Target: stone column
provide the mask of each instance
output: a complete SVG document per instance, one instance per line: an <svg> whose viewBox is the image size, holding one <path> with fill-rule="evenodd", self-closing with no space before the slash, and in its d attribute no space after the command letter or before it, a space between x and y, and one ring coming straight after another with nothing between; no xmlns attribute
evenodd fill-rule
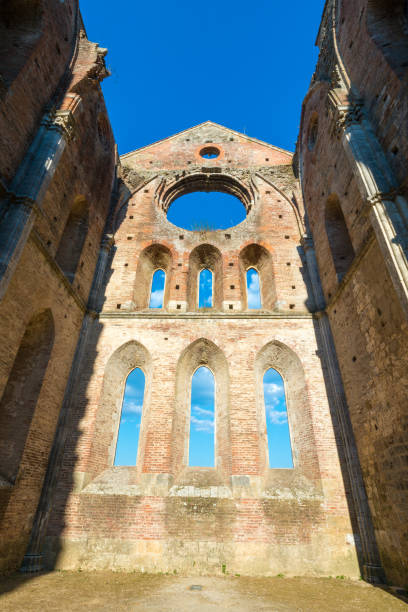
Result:
<svg viewBox="0 0 408 612"><path fill-rule="evenodd" d="M328 378L326 382L330 404L333 409L334 415L343 445L346 466L358 528L358 535L361 542L356 542L356 548L360 551L362 558L364 579L372 583L384 583L384 573L377 548L370 510L363 479L348 408L337 358L332 334L329 319L325 311L325 302L321 286L313 242L309 236L305 235L302 239L302 244L305 254L314 297L316 305L319 310L316 329L319 348L323 353L322 357L327 368Z"/></svg>
<svg viewBox="0 0 408 612"><path fill-rule="evenodd" d="M98 259L96 266L92 285L88 302L88 308L93 311L99 311L101 298L101 291L106 270L114 243L114 236L111 234L106 234L102 241Z"/></svg>
<svg viewBox="0 0 408 612"><path fill-rule="evenodd" d="M35 215L41 207L45 193L49 185L67 143L74 136L74 121L71 111L61 111L45 116L36 135L23 160L0 205L0 299L4 296L9 282L16 267L35 220Z"/></svg>
<svg viewBox="0 0 408 612"><path fill-rule="evenodd" d="M378 242L383 254L393 284L405 313L408 317L408 203L398 192L398 185L380 144L368 120L363 116L362 111L356 104L345 107L338 106L332 109L338 131L342 134L342 142L358 185L362 197L367 203L367 212Z"/></svg>

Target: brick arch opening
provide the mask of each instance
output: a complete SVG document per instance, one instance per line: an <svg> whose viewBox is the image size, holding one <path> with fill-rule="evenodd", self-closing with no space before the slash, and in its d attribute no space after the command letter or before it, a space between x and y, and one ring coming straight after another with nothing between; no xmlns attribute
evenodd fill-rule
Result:
<svg viewBox="0 0 408 612"><path fill-rule="evenodd" d="M367 4L367 19L366 17L367 28L374 42L379 48L387 61L400 78L407 72L408 64L408 6L406 0L370 0Z"/></svg>
<svg viewBox="0 0 408 612"><path fill-rule="evenodd" d="M75 276L89 227L89 204L83 196L77 196L74 201L61 238L57 251L55 259L71 283L74 281Z"/></svg>
<svg viewBox="0 0 408 612"><path fill-rule="evenodd" d="M2 68L1 78L5 86L9 88L31 55L42 34L42 13L41 0L3 0L0 9L0 64Z"/></svg>
<svg viewBox="0 0 408 612"><path fill-rule="evenodd" d="M325 225L327 237L338 281L341 281L351 264L354 258L354 251L344 216L341 207L340 200L336 194L331 194L326 202L325 215Z"/></svg>
<svg viewBox="0 0 408 612"><path fill-rule="evenodd" d="M166 246L159 244L154 244L147 247L140 253L137 266L134 293L134 302L136 310L143 310L149 308L152 281L155 271L160 269L165 272L165 283L162 307L163 309L167 308L169 294L172 266L172 256L171 252Z"/></svg>
<svg viewBox="0 0 408 612"><path fill-rule="evenodd" d="M229 398L229 391L230 381L228 364L225 355L217 345L205 338L199 338L184 349L177 363L176 370L176 392L172 439L172 471L175 477L180 481L184 474L188 473L190 485L194 480L190 474L194 473L197 485L224 483L231 472ZM188 467L189 447L189 436L191 401L191 383L194 372L201 366L207 367L213 373L215 385L215 468L200 468ZM201 475L204 481L199 482Z"/></svg>
<svg viewBox="0 0 408 612"><path fill-rule="evenodd" d="M150 405L151 387L153 372L153 365L150 353L139 341L132 340L116 349L107 362L105 368L101 396L95 423L95 430L89 464L89 472L92 477L113 466L114 461L125 387L127 378L130 372L139 367L143 371L145 378L145 384L142 416L139 437L137 460L135 469L139 473L142 467L145 445L145 424Z"/></svg>
<svg viewBox="0 0 408 612"><path fill-rule="evenodd" d="M212 288L213 294L212 305L212 309L221 310L223 302L223 280L222 255L218 248L209 244L201 244L194 249L190 254L187 288L187 307L189 311L193 311L198 310L198 289L199 275L202 269L207 269L213 273Z"/></svg>
<svg viewBox="0 0 408 612"><path fill-rule="evenodd" d="M248 309L248 302L246 273L249 268L254 268L259 274L261 300L261 308L265 310L273 310L276 302L276 290L274 278L274 271L271 253L264 247L255 243L246 246L241 251L239 255L241 294L242 305L244 310Z"/></svg>
<svg viewBox="0 0 408 612"><path fill-rule="evenodd" d="M255 378L258 426L260 437L260 465L261 471L267 479L274 470L269 470L268 448L263 381L264 374L271 367L281 375L284 382L288 420L292 447L294 468L303 475L313 480L320 480L313 427L308 396L304 370L298 355L288 346L277 340L273 340L264 346L258 353L255 360Z"/></svg>
<svg viewBox="0 0 408 612"><path fill-rule="evenodd" d="M162 210L166 213L174 200L184 195L194 192L209 192L216 191L229 194L238 198L242 202L248 214L252 207L255 195L253 191L236 179L230 176L224 174L206 173L194 173L174 182L165 190L158 194L158 203Z"/></svg>
<svg viewBox="0 0 408 612"><path fill-rule="evenodd" d="M0 478L4 478L7 482L14 483L18 474L21 460L29 440L29 431L39 400L55 337L54 321L51 310L47 309L36 314L30 321L27 326L16 355L0 404ZM42 450L32 448L29 460L32 464L34 458L39 456Z"/></svg>

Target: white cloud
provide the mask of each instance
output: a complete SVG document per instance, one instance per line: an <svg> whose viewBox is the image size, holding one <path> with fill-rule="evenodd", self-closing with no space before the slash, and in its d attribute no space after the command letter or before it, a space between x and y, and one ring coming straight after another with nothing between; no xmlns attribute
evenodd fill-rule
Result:
<svg viewBox="0 0 408 612"><path fill-rule="evenodd" d="M149 306L151 308L157 308L162 307L163 301L164 289L159 289L161 290L155 290L151 292L151 294Z"/></svg>
<svg viewBox="0 0 408 612"><path fill-rule="evenodd" d="M142 404L140 404L134 401L129 400L125 400L123 404L122 411L122 413L127 414L141 414L142 412Z"/></svg>
<svg viewBox="0 0 408 612"><path fill-rule="evenodd" d="M194 411L199 415L212 416L214 415L214 411L212 410L205 409L195 405L193 406L192 407L192 411Z"/></svg>
<svg viewBox="0 0 408 612"><path fill-rule="evenodd" d="M270 398L271 399L277 398L279 395L281 399L282 398L284 397L284 389L283 385L274 383L273 382L269 383L265 382L264 387L265 401Z"/></svg>
<svg viewBox="0 0 408 612"><path fill-rule="evenodd" d="M267 406L267 416L271 423L275 425L282 425L287 423L287 415L286 411L281 411L273 409L271 406Z"/></svg>
<svg viewBox="0 0 408 612"><path fill-rule="evenodd" d="M195 430L196 431L200 431L208 433L213 433L214 429L214 421L209 419L202 419L196 418L193 414L191 417L191 423L192 423Z"/></svg>

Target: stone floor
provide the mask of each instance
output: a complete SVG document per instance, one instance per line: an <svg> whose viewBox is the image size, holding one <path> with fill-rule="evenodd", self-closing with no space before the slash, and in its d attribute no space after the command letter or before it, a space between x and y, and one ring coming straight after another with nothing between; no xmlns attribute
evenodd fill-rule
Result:
<svg viewBox="0 0 408 612"><path fill-rule="evenodd" d="M361 581L357 582L337 578L254 578L233 576L217 577L194 577L100 572L96 573L76 572L54 572L31 577L18 574L0 579L0 607L2 611L24 612L79 611L87 610L104 611L193 612L231 611L235 612L330 611L389 612L408 609L408 604L382 589L373 587Z"/></svg>

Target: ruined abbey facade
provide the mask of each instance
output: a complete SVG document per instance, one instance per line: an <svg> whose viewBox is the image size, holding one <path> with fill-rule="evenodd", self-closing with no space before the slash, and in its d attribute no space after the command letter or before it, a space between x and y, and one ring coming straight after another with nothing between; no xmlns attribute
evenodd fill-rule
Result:
<svg viewBox="0 0 408 612"><path fill-rule="evenodd" d="M1 175L0 258L0 323L2 347L0 362L0 571L48 568L208 573L344 575L404 586L408 581L408 381L407 338L408 299L407 112L408 20L403 0L327 0L318 36L319 60L302 108L299 140L294 154L209 121L118 158L100 83L107 76L105 50L88 40L76 0L9 0L1 5L0 152ZM246 208L246 220L226 230L185 231L167 221L167 211L177 197L196 191L220 191L237 196ZM188 465L191 377L201 365L211 369L215 382L215 467L197 468ZM269 468L262 377L267 368L276 368L284 380L294 468ZM115 466L114 459L126 377L137 367L145 373L145 391L136 466ZM197 277L204 268L213 274L213 301L210 308L199 308ZM250 267L258 271L261 289L261 308L249 309L245 276ZM162 309L148 308L152 277L159 268L166 275Z"/></svg>

